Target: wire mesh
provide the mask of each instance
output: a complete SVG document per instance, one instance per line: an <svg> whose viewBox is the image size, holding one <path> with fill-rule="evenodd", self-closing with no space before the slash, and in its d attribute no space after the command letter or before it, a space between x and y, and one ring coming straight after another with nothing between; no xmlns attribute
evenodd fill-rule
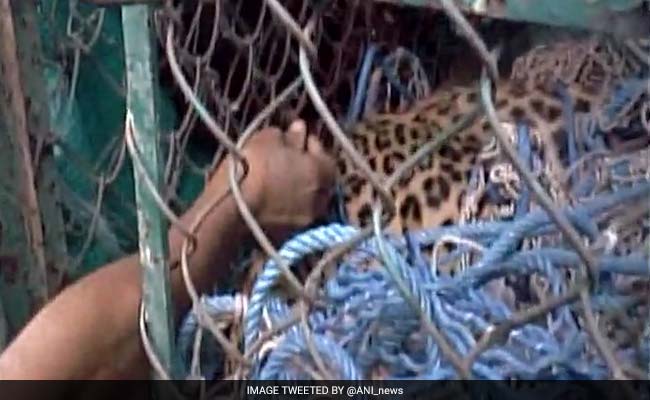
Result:
<svg viewBox="0 0 650 400"><path fill-rule="evenodd" d="M179 329L178 341L189 377L270 379L325 378L433 379L464 378L643 378L647 364L648 332L641 332L648 313L643 294L648 292L647 225L630 223L647 218L648 208L640 201L650 193L646 150L612 155L595 133L597 127L641 124L647 131L649 92L643 76L619 91L610 113L601 112L599 121L575 114L573 141L565 151L572 168L562 177L570 185L570 198L560 198L547 179L555 180L529 127L501 125L494 114L490 82L496 76L496 58L472 25L445 0L444 8L479 53L475 60L486 67L480 80L482 105L435 141L427 144L385 180L375 175L342 130L369 111L403 110L432 92L439 82L454 79L446 62L453 34L443 14L401 11L364 1L255 1L218 0L169 3L158 11L155 28L162 53L162 76L182 112L178 126L163 137L166 156L163 191L156 196L165 215L186 234L181 267L194 307ZM336 224L307 231L275 249L242 200L235 165L247 165L239 150L260 125L284 125L299 116L314 122L310 130L341 146L382 196L374 211L374 227L364 230ZM200 218L191 226L182 226L176 216L188 205L183 184L191 175L205 180L228 153L235 155L231 164L230 189L249 228L269 258L250 291L200 297L189 278L188 252ZM493 149L488 149L475 170L465 202L465 219L461 225L432 229L399 237L382 235L382 217L394 211L390 188L422 158L485 111L496 133ZM73 265L80 265L92 239L114 244L110 257L134 245L133 228L116 229L126 217L110 215L102 207L105 192L125 166L126 141L111 140L97 166L78 167L91 183L72 219L84 213L89 228L79 232L85 239ZM79 57L102 39L103 10L84 14L72 0L66 54L72 54L72 80L63 87L65 98L74 99ZM425 244L438 245L449 240L457 246L453 253L427 260L418 249ZM303 295L290 303L273 294L281 275ZM436 264L459 259L466 265L462 274L450 278L437 275ZM305 256L320 256L310 275L302 282L291 268ZM214 152L201 163L193 159L193 144L211 145ZM374 256L386 269L361 271L355 265ZM525 299L503 283L508 280L526 283ZM488 197L496 206L477 210L478 198ZM63 140L59 148L61 159L74 161ZM379 68L364 60L380 52L383 62ZM337 270L325 279L320 274L334 264ZM317 297L326 304L317 307L307 300ZM160 365L152 351L147 352L154 365Z"/></svg>
<svg viewBox="0 0 650 400"><path fill-rule="evenodd" d="M539 230L543 224L546 230L553 229L555 223L576 252L568 251L573 259L573 273L582 279L566 280L554 271L557 262L550 255L530 255L531 268L545 287L537 292L540 296L538 304L529 304L529 308L518 306L510 309L497 298L491 298L480 286L488 280L484 274L479 283L469 284L473 288L452 300L441 295L431 288L424 288L416 282L423 280L433 285L442 284L452 291L464 290L453 287L473 275L470 271L488 271L504 278L508 270L504 269L498 272L497 264L510 262L517 266L517 261L508 260L505 252L497 253L500 240L509 243L511 255L527 259L527 250L517 253L514 248L516 241L500 235L500 239L478 242L470 237L450 234L459 244L472 243L474 248L490 249L476 268L467 268L467 275L443 284L432 277L424 278L416 274L425 272L406 264L401 254L393 248L394 243L387 241L381 233L382 205L389 213L394 212L389 188L400 178L400 174L408 172L408 165L415 165L418 157L433 151L439 142L426 146L391 177L384 181L377 177L351 144L337 121L345 112L345 106L337 102L333 95L343 85L349 84L352 88L351 93L357 95L364 90L355 85L357 67L361 64L363 43L377 33L373 31L360 34L361 40L354 37L359 25L352 22L372 14L367 9L371 6L361 7L355 2L335 2L335 7L328 6L328 10L308 7L303 2L303 7L294 9L295 3L286 2L283 7L278 2L268 1L249 25L249 35L238 35L244 37L233 63L228 65L229 71L233 71L241 58L247 57L247 72L236 96L228 95L231 84L230 75L223 88L215 83L211 88L216 94L215 104L221 104L216 114L218 123L225 127L224 132L251 131L251 124L244 129L245 123L253 118L247 111L269 102L279 90L276 85L282 87L281 80L266 79L264 83L255 84L255 76L268 76L268 70L262 72L257 69L256 61L264 61L265 47L260 50L253 43L266 43L275 33L285 37L283 51L275 50L272 54L283 54L282 73L275 76L297 76L296 63L306 91L289 106L290 111L285 118L305 115L306 100L309 99L333 137L350 156L381 195L382 202L377 204L375 211L374 241L366 242L367 249L381 259L388 272L371 277L355 276L359 283L356 287L360 297L355 297L351 286L342 296L340 286L335 294L330 293L328 285L336 285L347 274L354 276L357 271L346 270L349 260L339 264L339 273L325 284L325 299L331 303L323 309L315 309L302 299L293 304L284 302L269 293L283 275L290 275L290 281L296 283L297 279L287 268L308 254L324 252L338 244L350 248L369 235L369 231L360 233L355 229L333 226L308 232L285 244L280 252L270 246L255 221L247 220L252 230L256 231L256 238L261 241L270 258L264 269L258 277L249 296L246 310L242 311L242 297L205 297L200 300L207 311L201 318L211 314L230 321L231 329L238 330L243 321L244 355L251 365L243 365L229 351L203 354L199 325L201 319L190 315L182 329L188 329L178 338L182 342L179 347L186 350L187 364L192 366L191 376L220 376L240 378L281 379L312 378L330 378L357 379L361 377L402 378L406 377L417 378L481 377L485 378L528 377L541 377L545 372L557 377L563 374L580 374L593 378L610 376L621 378L631 373L630 358L623 364L619 350L615 351L608 339L604 338L598 319L594 315L591 288L599 281L603 266L602 260L594 257L594 249L586 247L576 228L576 213L585 218L584 211L580 206L566 214L559 209L557 196L550 197L547 193L548 186L543 188L538 182L538 178L530 171L531 167L522 162L512 143L515 137L526 137L526 127L518 127L519 135L511 135L510 140L499 122L491 106L490 80L485 74L482 80L482 98L491 123L497 132L497 153L506 155L499 166L491 169L491 183L513 193L513 184L518 192L527 187L529 203L531 198L544 209L544 213L523 214L537 222L537 218L545 218L543 223L534 227L537 235L530 237L524 235L528 243L533 243L529 249L534 254L534 249L553 251L542 246L557 242L557 234L551 243L539 238ZM568 322L569 308L568 304L578 304L583 320L579 325L569 324L582 339L553 351L541 350L534 336L542 333L532 321L544 316L549 319L549 329L570 329L558 327ZM428 93L430 89L425 79L417 79L418 63L413 63L416 78L407 82L406 87L390 71L390 57L386 57L386 81L398 81L396 87L403 108L411 97ZM225 28L210 26L221 33L212 32L212 38L221 36L236 42L240 40L231 37L237 22L232 22L231 16L236 15L235 20L241 19L241 10L235 5L223 2L218 20ZM350 7L340 23L342 34L336 42L336 48L345 49L346 53L337 54L332 58L325 55L330 41L326 27L328 17L340 11L338 7ZM307 279L305 299L319 291L318 287L322 284L316 274L327 264L334 262L333 256L326 256ZM496 313L486 319L468 310L453 312L461 304L470 307L481 307ZM355 120L363 97L348 96L356 101L347 110L348 122ZM482 50L481 59L495 76L495 59ZM386 330L386 338L378 331L353 328L365 323L374 324ZM375 309L365 311L371 315L354 312L360 305L352 305L356 298L363 299L365 305ZM382 298L376 304L371 301L374 286L365 280L374 278ZM196 79L199 61L192 63L189 57L185 71ZM465 36L475 42L480 40L470 25L465 22L459 28L470 32ZM371 101L382 103L381 97L371 92L373 85L369 85L366 104ZM641 178L633 195L630 201L645 195ZM409 56L407 51L402 50L392 55L397 64ZM451 2L445 2L446 9L458 20L465 21L463 17L456 13ZM519 358L534 347L539 352L534 358L526 360ZM550 340L558 346L556 333L545 332L544 344ZM471 114L448 134L463 127L477 115ZM398 344L409 339L416 350L409 351ZM323 75L322 59L334 60ZM580 356L574 364L568 360L576 355L575 351L585 351L585 356ZM530 207L526 202L522 202L517 193L510 203L514 206L514 199L519 200L519 206ZM518 340L528 344L519 349L509 348ZM632 252L638 261L644 258L638 247ZM646 273L640 263L635 273L638 278ZM213 40L207 50L218 49L218 39ZM265 22L266 12L273 17L267 28ZM394 320L396 315L408 316L408 321ZM170 33L166 35L168 56L172 53L169 45ZM471 47L485 49L483 42L476 42ZM476 330L462 326L468 323L478 324ZM416 352L426 354L423 359L414 359ZM363 335L365 330L366 342L359 338L355 339L352 335ZM333 252L340 257L344 251L339 247ZM231 188L236 192L234 175L231 179ZM211 361L203 363L198 360L205 356ZM197 7L196 13L205 12L205 8ZM195 15L192 21L200 21L202 16ZM231 332L235 338L241 337L242 333ZM594 362L599 366L595 368L586 367ZM187 32L200 29L192 25ZM337 338L334 342L328 340L328 335ZM368 346L379 353L371 357L372 352ZM510 230L504 225L500 227L503 232ZM462 257L467 257L467 251L460 251ZM369 334L373 339L372 345L367 341ZM504 347L496 344L504 341L508 344ZM526 366L526 362L534 362L534 367ZM585 222L593 232L595 226ZM388 313L388 319L381 318L383 313ZM589 345L582 341L589 336ZM641 160L644 155L636 155L636 159ZM587 351L580 346L586 346L592 349ZM296 42L300 46L296 56ZM512 216L507 212L500 217ZM476 229L479 225L467 225ZM578 268L583 262L586 268ZM511 222L523 224L522 220ZM240 204L240 209L245 209L245 205ZM246 139L239 138L240 144ZM321 82L332 83L325 86ZM205 29L205 25L201 24L200 28ZM521 207L509 207L516 208L521 212ZM261 38L259 42L252 38ZM387 322L393 317L393 323ZM394 329L403 329L400 333ZM643 373L637 370L637 376ZM592 188L592 193L599 192ZM533 346L525 351L526 346ZM220 78L225 74L217 74ZM335 105L331 109L327 105ZM375 89L379 86L374 82Z"/></svg>

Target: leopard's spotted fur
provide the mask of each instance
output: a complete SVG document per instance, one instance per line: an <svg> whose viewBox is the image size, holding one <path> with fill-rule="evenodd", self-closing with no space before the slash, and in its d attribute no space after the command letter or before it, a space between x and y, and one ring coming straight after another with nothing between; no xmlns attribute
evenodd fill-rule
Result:
<svg viewBox="0 0 650 400"><path fill-rule="evenodd" d="M533 50L516 61L512 77L497 83L494 103L501 122L511 124L526 122L551 157L551 169L561 169L559 148L565 136L562 102L557 93L557 82L562 82L569 92L575 112L588 113L599 111L616 81L642 67L631 62L619 48L612 47L609 43L593 39L589 41L568 41ZM481 150L493 136L490 125L485 117L480 117L468 128L458 134L422 162L392 188L396 212L387 229L394 233L412 229L458 223L461 216L460 204L468 182L468 174ZM418 148L444 130L457 123L481 101L478 85L474 87L456 87L440 88L430 97L419 102L407 112L400 114L380 114L369 117L355 125L349 133L355 147L379 176L390 176L398 165L414 153ZM338 152L338 166L347 216L352 225L367 226L371 220L371 209L376 193L364 176L343 151Z"/></svg>

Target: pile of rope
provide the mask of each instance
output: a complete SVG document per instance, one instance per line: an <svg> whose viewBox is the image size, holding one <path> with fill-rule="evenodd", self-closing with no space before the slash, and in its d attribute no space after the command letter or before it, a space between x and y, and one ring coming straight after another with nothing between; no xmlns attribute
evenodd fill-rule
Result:
<svg viewBox="0 0 650 400"><path fill-rule="evenodd" d="M345 261L340 264L336 274L325 283L323 293L324 310L310 313L308 320L309 332L304 332L300 326L294 326L276 340L265 362L258 361L252 379L312 379L306 367L313 363L308 337L330 372L338 379L357 379L374 376L376 365L382 365L387 378L450 379L458 376L430 337L420 329L421 312L427 315L440 329L459 353L468 354L477 344L476 337L512 316L513 311L486 289L488 282L513 274L522 275L542 274L550 283L552 295L567 291L564 270L579 268L580 258L573 251L561 248L547 248L518 252L516 244L522 240L556 232L554 226L544 211L537 211L511 222L480 223L418 232L411 235L412 243L429 244L445 236L454 236L478 242L487 249L480 264L453 278L436 277L426 262L407 263L408 247L406 239L393 238L381 244L397 267L397 271L421 309L415 311L401 293L389 272L382 270L360 271L354 261L355 257L379 256L379 240L372 239L362 245ZM510 331L504 344L486 349L472 368L476 376L489 379L516 377L524 379L575 378L606 379L609 373L602 362L588 355L588 337L574 319L570 304L552 310L544 324L530 323ZM258 279L250 297L244 323L245 349L250 349L262 332L267 331L290 319L292 314L290 304L271 294L281 275L281 269L270 260ZM617 277L648 277L647 258L641 249L624 256L609 255L601 258L600 272L611 277L602 283L594 303L604 311L623 311L630 300L628 296L616 294L612 287ZM583 232L592 235L594 231L593 219L623 205L643 201L650 193L650 182L645 181L612 194L602 195L591 201L563 210ZM359 232L354 228L336 224L305 232L285 244L280 253L291 265L303 258L349 240ZM204 297L204 307L215 319L235 313L237 298L230 296ZM189 316L183 325L179 338L179 347L189 353L197 324L193 316ZM643 357L643 347L630 347L620 351L622 362L637 364L635 357ZM204 374L212 376L218 366L208 362L203 367Z"/></svg>
<svg viewBox="0 0 650 400"><path fill-rule="evenodd" d="M579 307L576 276L583 263L578 253L563 243L557 227L545 211L536 206L526 185L519 184L508 213L492 220L474 218L460 225L410 232L404 236L376 235L362 242L343 257L319 287L316 304L286 299L273 290L281 283L282 270L273 259L268 261L249 295L217 295L201 298L206 311L218 322L243 327L243 349L253 363L247 370L229 371L226 353L211 339L198 340L201 330L194 314L188 314L179 331L178 346L190 376L293 380L322 378L337 379L449 379L467 376L485 379L606 379L612 375L611 367L597 351L583 317L585 313L596 313L600 331L608 331L608 346L612 346L617 367L643 378L643 371L650 361L650 331L643 332L650 310L643 304L650 282L647 246L650 185L647 148L615 156L610 152L600 127L604 121L649 101L645 80L638 76L619 86L598 119L575 112L566 101L567 141L563 161L568 167L569 196L556 207L567 217L598 259L598 279L590 295L591 311ZM356 237L359 229L341 224L330 224L299 234L285 244L279 253L292 267L309 255L317 255ZM535 171L543 166L529 128L522 124L513 133L519 157ZM514 279L542 283L544 289L533 294L515 290L513 301L504 295L504 281ZM439 259L425 257L421 251L424 246L435 245L451 238L456 245L454 250ZM436 266L459 259L467 266L454 276L442 276ZM348 122L357 116L364 96L355 96L348 114ZM497 198L502 181L492 180L485 191ZM469 191L477 186L482 165L476 165ZM365 87L370 69L363 64L359 87ZM642 119L638 127L628 120L625 132L644 128ZM378 261L383 268L363 268L370 259ZM391 58L387 57L380 68L391 68ZM367 59L377 50L370 46Z"/></svg>

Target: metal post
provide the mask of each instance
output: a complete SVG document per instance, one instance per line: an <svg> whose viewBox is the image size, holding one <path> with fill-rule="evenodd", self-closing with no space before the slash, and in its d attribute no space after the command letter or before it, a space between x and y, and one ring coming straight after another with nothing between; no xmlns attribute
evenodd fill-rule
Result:
<svg viewBox="0 0 650 400"><path fill-rule="evenodd" d="M127 109L133 117L133 134L134 144L144 169L153 182L157 190L161 187L162 177L159 148L159 127L156 103L157 79L157 54L152 27L153 21L153 11L151 6L143 5L134 5L122 7L122 15L128 90L127 101ZM173 316L167 256L168 221L163 216L145 180L138 168L134 168L138 219L140 261L143 269L143 298L148 334L154 350L163 368L173 377L177 376L174 343Z"/></svg>

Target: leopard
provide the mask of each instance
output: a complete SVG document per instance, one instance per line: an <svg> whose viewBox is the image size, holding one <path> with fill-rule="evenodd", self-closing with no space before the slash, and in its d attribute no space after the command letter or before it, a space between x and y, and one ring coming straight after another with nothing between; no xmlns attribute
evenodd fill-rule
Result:
<svg viewBox="0 0 650 400"><path fill-rule="evenodd" d="M597 37L564 40L534 47L513 61L509 75L501 78L492 85L491 98L501 128L515 146L517 127L523 124L531 130L533 150L543 154L547 178L564 176L568 167L561 162L567 139L567 100L573 113L591 116L600 122L601 131L615 143L619 133L614 130L629 126L631 120L639 117L639 108L628 109L627 114L618 116L618 125L602 121L601 111L618 85L633 76L642 76L648 72L648 58L636 57L639 48L650 50L647 40L634 40L621 43ZM511 163L506 159L496 143L494 128L483 111L478 117L423 158L389 189L394 211L383 227L383 233L404 237L407 232L463 224L469 221L484 221L507 217L509 213L492 209L469 188L471 174L486 152L500 152L501 161L512 169ZM386 181L402 164L424 146L446 134L477 108L483 109L479 83L461 84L452 83L440 85L432 94L417 101L403 112L381 112L368 115L354 125L346 132L355 149L382 183ZM367 228L373 225L373 206L379 198L377 191L341 145L335 151L340 192L340 207L348 224L361 228ZM544 280L534 277L509 277L490 283L490 291L514 309L520 309L543 300L546 292ZM452 277L458 275L471 264L468 258L453 258L440 262L456 248L456 243L441 242L420 247L419 252L441 274ZM539 180L555 200L566 204L568 188L553 178ZM378 258L364 262L364 269L382 262ZM650 132L641 135L647 146ZM636 52L628 52L630 42Z"/></svg>
<svg viewBox="0 0 650 400"><path fill-rule="evenodd" d="M565 98L570 99L572 109L579 113L597 115L609 98L617 83L645 69L644 61L629 57L620 49L600 40L563 42L535 48L515 61L510 76L493 83L492 101L502 128L509 134L519 122L529 126L538 142L535 146L546 153L544 159L551 163L550 169L561 174L564 167L559 153L566 139ZM384 226L385 233L401 236L407 231L466 223L466 206L471 172L486 151L494 151L494 128L485 115L481 114L470 123L421 160L389 189L395 212ZM344 131L354 148L380 180L384 181L423 146L434 141L482 104L479 84L464 85L442 84L430 95L419 100L404 112L385 112L368 115ZM341 199L347 224L361 228L369 227L373 222L373 207L378 198L378 193L359 167L341 145L335 145L330 151L337 165L337 182L341 189ZM542 278L541 284L533 277L507 281L510 277L490 282L488 290L513 310L523 310L544 300L547 295ZM371 256L354 264L361 269L381 268L382 261ZM439 266L442 274L454 276L463 268L459 262ZM301 263L302 278L310 274L319 256ZM293 297L286 285L278 285L278 295ZM261 267L256 268L249 269L249 287ZM425 251L432 259L436 252L428 247ZM623 126L633 117L623 114ZM561 193L563 187L549 188ZM330 270L322 272L327 276L335 273ZM562 98L559 88L563 88L566 96ZM477 212L484 217L489 212ZM603 124L612 129L613 124Z"/></svg>
<svg viewBox="0 0 650 400"><path fill-rule="evenodd" d="M566 98L559 94L561 85L571 102L574 112L595 115L601 110L616 84L625 78L644 69L643 61L625 52L625 47L600 38L568 40L536 47L514 61L510 76L499 79L493 86L493 102L498 119L505 129L524 123L532 130L545 149L551 170L561 171L563 167L559 154L565 141L567 125L563 108ZM385 232L400 234L406 231L458 224L463 218L463 201L466 197L470 171L485 148L494 142L494 130L485 113L481 113L470 125L450 138L416 165L390 189L395 212L385 226ZM369 115L347 130L348 138L373 172L383 179L387 179L406 160L422 147L460 122L477 107L481 107L481 94L478 84L464 85L446 85L442 84L428 97L418 100L411 108L399 113L378 113ZM342 146L337 146L335 151L342 201L348 223L361 228L372 225L372 206L379 194ZM553 189L562 193L562 187Z"/></svg>
<svg viewBox="0 0 650 400"><path fill-rule="evenodd" d="M612 86L623 78L642 70L644 61L627 54L621 46L599 38L568 40L535 47L514 61L510 76L493 84L493 103L502 126L512 131L513 124L524 122L534 131L539 142L538 147L544 147L553 169L562 170L559 154L566 134L562 100L558 94L558 82L565 88L576 112L597 113L611 93ZM409 231L464 223L463 203L466 199L470 171L483 151L495 142L493 129L485 115L481 115L418 163L390 189L395 212L385 226L384 232L396 235ZM384 180L419 149L459 122L482 102L478 84L463 85L442 83L433 93L419 100L405 111L370 114L344 131L355 149L377 176ZM337 181L341 192L339 208L343 209L346 223L359 228L369 227L372 222L372 208L379 194L341 145L335 142L329 151L337 166ZM443 272L453 275L457 272L454 268ZM644 49L650 49L650 45L643 41Z"/></svg>

